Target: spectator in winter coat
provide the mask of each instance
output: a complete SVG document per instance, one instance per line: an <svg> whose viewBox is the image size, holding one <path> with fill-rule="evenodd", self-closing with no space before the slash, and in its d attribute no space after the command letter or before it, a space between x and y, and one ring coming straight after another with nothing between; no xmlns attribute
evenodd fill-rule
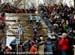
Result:
<svg viewBox="0 0 75 55"><path fill-rule="evenodd" d="M12 50L7 46L5 49L6 52L10 52Z"/></svg>
<svg viewBox="0 0 75 55"><path fill-rule="evenodd" d="M37 35L37 30L38 32L37 27L35 24L32 29L34 37L38 36Z"/></svg>
<svg viewBox="0 0 75 55"><path fill-rule="evenodd" d="M0 16L0 20L3 20L3 18L4 17Z"/></svg>
<svg viewBox="0 0 75 55"><path fill-rule="evenodd" d="M24 42L22 47L24 51L29 51L30 46L29 43L30 45L29 40L28 40Z"/></svg>
<svg viewBox="0 0 75 55"><path fill-rule="evenodd" d="M33 40L29 40L29 44L30 48L35 44L35 41Z"/></svg>
<svg viewBox="0 0 75 55"><path fill-rule="evenodd" d="M45 49L44 40L42 36L41 35L38 45L38 49L39 55L42 55L40 54L44 55L44 47Z"/></svg>
<svg viewBox="0 0 75 55"><path fill-rule="evenodd" d="M44 49L45 47L43 42L40 42L38 46L38 49L39 55L44 55Z"/></svg>
<svg viewBox="0 0 75 55"><path fill-rule="evenodd" d="M3 30L5 28L5 24L1 19L0 21L0 30Z"/></svg>
<svg viewBox="0 0 75 55"><path fill-rule="evenodd" d="M18 31L18 35L21 36L23 32L22 26L19 24Z"/></svg>
<svg viewBox="0 0 75 55"><path fill-rule="evenodd" d="M58 48L60 51L62 55L67 55L67 52L66 52L69 48L69 44L68 46L69 42L67 41L69 41L67 37L67 34L65 33L63 33L61 38L58 43Z"/></svg>
<svg viewBox="0 0 75 55"><path fill-rule="evenodd" d="M36 25L39 27L41 19L40 16L35 16L36 21Z"/></svg>
<svg viewBox="0 0 75 55"><path fill-rule="evenodd" d="M30 49L30 51L31 55L37 55L38 49L37 51L37 46L34 44Z"/></svg>
<svg viewBox="0 0 75 55"><path fill-rule="evenodd" d="M31 13L29 16L29 24L31 24L33 19L33 17Z"/></svg>
<svg viewBox="0 0 75 55"><path fill-rule="evenodd" d="M50 38L48 38L45 46L45 54L48 55L53 55L53 48L54 46Z"/></svg>

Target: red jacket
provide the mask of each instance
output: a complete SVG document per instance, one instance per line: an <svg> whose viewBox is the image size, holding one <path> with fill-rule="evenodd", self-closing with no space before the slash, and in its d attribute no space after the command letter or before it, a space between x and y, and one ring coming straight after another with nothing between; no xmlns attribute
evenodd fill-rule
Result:
<svg viewBox="0 0 75 55"><path fill-rule="evenodd" d="M0 16L0 20L4 19L2 18L4 17Z"/></svg>
<svg viewBox="0 0 75 55"><path fill-rule="evenodd" d="M62 38L61 38L58 43L58 50L68 50L69 48L68 41L67 37L66 39Z"/></svg>
<svg viewBox="0 0 75 55"><path fill-rule="evenodd" d="M12 50L9 48L7 48L6 51L9 52Z"/></svg>
<svg viewBox="0 0 75 55"><path fill-rule="evenodd" d="M36 47L32 46L30 50L31 55L37 55L38 50L37 49Z"/></svg>

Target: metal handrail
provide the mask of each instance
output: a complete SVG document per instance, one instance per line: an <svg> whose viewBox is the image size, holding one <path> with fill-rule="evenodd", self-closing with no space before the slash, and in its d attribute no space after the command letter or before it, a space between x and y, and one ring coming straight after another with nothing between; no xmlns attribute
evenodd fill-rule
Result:
<svg viewBox="0 0 75 55"><path fill-rule="evenodd" d="M14 3L15 8L22 0L18 0L14 2Z"/></svg>

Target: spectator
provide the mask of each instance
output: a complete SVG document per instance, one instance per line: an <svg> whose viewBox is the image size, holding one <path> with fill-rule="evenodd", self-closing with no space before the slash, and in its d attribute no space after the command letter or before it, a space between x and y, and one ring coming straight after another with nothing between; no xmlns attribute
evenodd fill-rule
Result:
<svg viewBox="0 0 75 55"><path fill-rule="evenodd" d="M44 55L44 51L45 45L44 46L45 43L43 37L40 37L40 39L38 45L38 49L39 55L42 55L40 54Z"/></svg>
<svg viewBox="0 0 75 55"><path fill-rule="evenodd" d="M4 53L2 47L2 43L0 41L0 54L3 55L4 55Z"/></svg>
<svg viewBox="0 0 75 55"><path fill-rule="evenodd" d="M29 17L29 24L32 24L33 18L32 14L30 14Z"/></svg>
<svg viewBox="0 0 75 55"><path fill-rule="evenodd" d="M11 50L7 45L5 48L5 52L11 52Z"/></svg>
<svg viewBox="0 0 75 55"><path fill-rule="evenodd" d="M17 29L18 32L18 36L20 40L21 35L22 37L23 31L22 27L19 23L18 31Z"/></svg>
<svg viewBox="0 0 75 55"><path fill-rule="evenodd" d="M53 55L53 48L54 46L50 38L48 38L46 43L45 46L45 55Z"/></svg>
<svg viewBox="0 0 75 55"><path fill-rule="evenodd" d="M38 51L37 46L35 43L30 49L30 51L31 55L37 55Z"/></svg>
<svg viewBox="0 0 75 55"><path fill-rule="evenodd" d="M41 19L39 16L35 16L36 21L36 25L39 27Z"/></svg>
<svg viewBox="0 0 75 55"><path fill-rule="evenodd" d="M29 48L32 46L32 43L30 47L30 45L29 40L28 40L24 42L23 45L24 51L29 51Z"/></svg>
<svg viewBox="0 0 75 55"><path fill-rule="evenodd" d="M38 28L37 25L34 24L33 29L32 27L34 37L38 36L37 35Z"/></svg>
<svg viewBox="0 0 75 55"><path fill-rule="evenodd" d="M0 30L3 30L5 28L5 24L1 19L0 21Z"/></svg>
<svg viewBox="0 0 75 55"><path fill-rule="evenodd" d="M59 40L58 44L58 48L60 51L62 55L67 55L67 50L69 50L69 42L67 41L69 41L67 37L67 34L65 33L63 33L60 40Z"/></svg>

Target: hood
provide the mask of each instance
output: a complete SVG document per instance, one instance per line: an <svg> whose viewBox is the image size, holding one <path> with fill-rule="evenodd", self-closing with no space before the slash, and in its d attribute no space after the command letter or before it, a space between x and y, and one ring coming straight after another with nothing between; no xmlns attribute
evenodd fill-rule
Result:
<svg viewBox="0 0 75 55"><path fill-rule="evenodd" d="M53 43L51 41L47 41L46 43L47 45L51 45Z"/></svg>

